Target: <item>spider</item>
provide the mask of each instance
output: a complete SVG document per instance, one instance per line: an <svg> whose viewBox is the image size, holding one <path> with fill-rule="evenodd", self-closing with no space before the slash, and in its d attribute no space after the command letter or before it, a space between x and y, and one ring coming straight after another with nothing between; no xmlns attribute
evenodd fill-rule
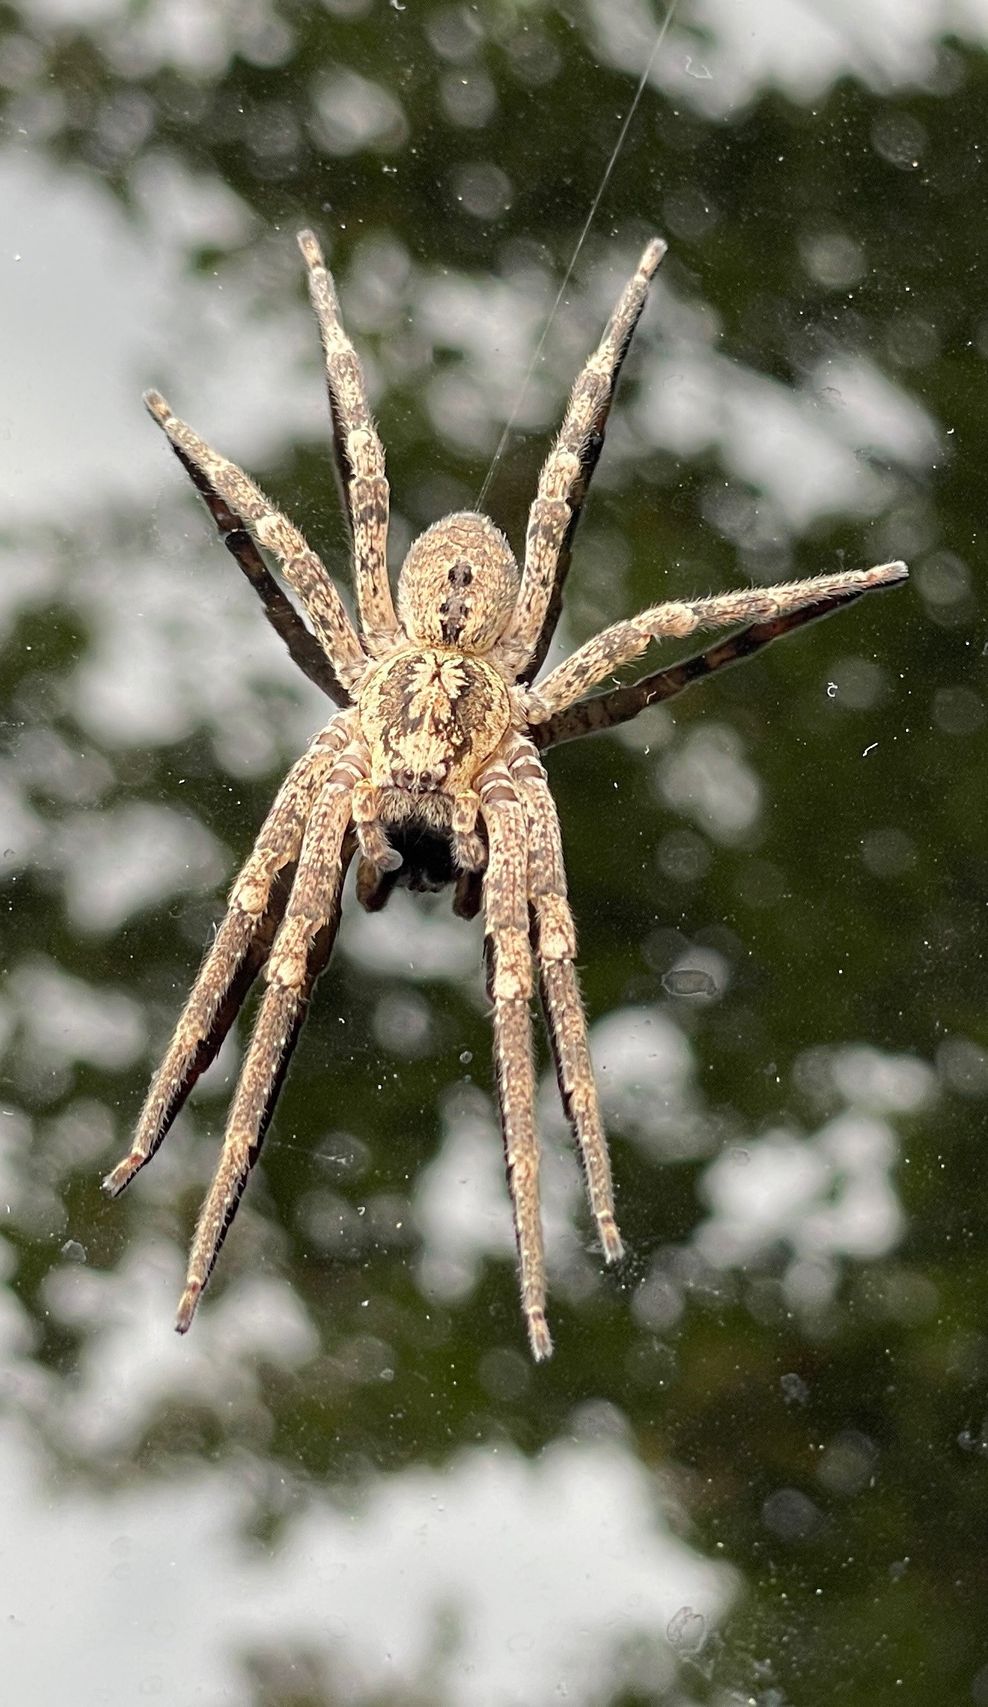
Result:
<svg viewBox="0 0 988 1707"><path fill-rule="evenodd" d="M351 620L329 573L297 529L239 468L214 451L152 390L144 398L295 661L338 707L289 772L230 892L229 905L147 1095L129 1152L103 1181L111 1196L121 1192L157 1151L197 1080L214 1059L258 974L266 983L231 1105L220 1160L197 1223L175 1327L187 1332L258 1155L313 991L334 945L347 869L357 856L356 896L366 909L381 909L397 883L419 890L454 885L453 908L468 918L482 905L500 1113L518 1253L521 1306L534 1359L549 1357L530 1006L537 978L563 1104L582 1158L590 1207L606 1263L621 1259L609 1160L575 966L576 938L567 893L559 824L540 754L556 743L615 725L803 624L907 575L903 563L658 604L595 635L532 687L557 623L575 530L599 456L618 375L666 245L653 237L569 398L562 429L541 471L520 569L504 536L483 513L461 512L437 521L413 542L400 571L394 603L386 561L389 497L382 446L370 415L360 361L341 324L336 291L313 232L298 237L324 352L337 474L350 535L358 625ZM632 683L585 696L660 638L749 624L706 652ZM269 553L308 617L309 628L266 566L258 547Z"/></svg>

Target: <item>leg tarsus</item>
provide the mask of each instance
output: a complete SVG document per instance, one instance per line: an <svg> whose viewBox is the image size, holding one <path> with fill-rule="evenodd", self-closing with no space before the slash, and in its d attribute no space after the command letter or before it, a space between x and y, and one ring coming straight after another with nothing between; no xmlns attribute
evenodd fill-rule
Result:
<svg viewBox="0 0 988 1707"><path fill-rule="evenodd" d="M192 1324L203 1288L198 1281L188 1281L184 1289L177 1311L175 1325L176 1332L183 1335L187 1333Z"/></svg>
<svg viewBox="0 0 988 1707"><path fill-rule="evenodd" d="M526 1319L529 1341L533 1359L537 1362L546 1361L552 1354L553 1346L544 1311L533 1306L526 1312Z"/></svg>

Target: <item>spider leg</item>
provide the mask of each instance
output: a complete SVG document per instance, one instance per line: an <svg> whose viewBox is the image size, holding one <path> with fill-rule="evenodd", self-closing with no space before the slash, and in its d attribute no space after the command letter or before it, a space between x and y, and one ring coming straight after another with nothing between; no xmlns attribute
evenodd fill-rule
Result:
<svg viewBox="0 0 988 1707"><path fill-rule="evenodd" d="M324 353L337 468L353 544L355 587L362 631L374 656L396 632L397 623L387 570L386 551L389 510L389 493L383 448L368 409L363 373L358 356L343 327L336 292L317 239L309 229L298 233L298 242L307 267L310 299L319 324Z"/></svg>
<svg viewBox="0 0 988 1707"><path fill-rule="evenodd" d="M691 685L752 656L777 639L852 604L865 595L861 590L823 601L742 629L709 649L648 676L569 706L533 728L532 735L540 751L580 736L611 728L632 719L648 706L676 697Z"/></svg>
<svg viewBox="0 0 988 1707"><path fill-rule="evenodd" d="M315 801L304 835L295 881L265 970L266 989L241 1071L229 1114L220 1161L199 1215L191 1249L185 1286L175 1322L178 1332L187 1332L258 1155L308 1006L314 983L328 960L338 926L342 883L356 842L349 834L351 785L349 774L337 767Z"/></svg>
<svg viewBox="0 0 988 1707"><path fill-rule="evenodd" d="M534 913L533 931L544 1009L551 1041L561 1097L582 1157L588 1196L606 1261L615 1262L624 1254L615 1216L609 1157L589 1048L586 1020L575 968L576 934L568 899L558 816L544 770L530 741L519 739L508 767L526 814L528 842L528 898Z"/></svg>
<svg viewBox="0 0 988 1707"><path fill-rule="evenodd" d="M347 730L331 722L289 772L265 820L254 847L231 888L228 911L207 954L164 1057L152 1081L138 1121L130 1151L105 1178L102 1185L112 1197L118 1195L158 1150L197 1081L214 1059L267 955L285 906L284 878L298 857L311 805L344 743Z"/></svg>
<svg viewBox="0 0 988 1707"><path fill-rule="evenodd" d="M797 610L902 581L908 573L904 564L896 562L864 570L825 575L769 587L753 587L687 601L667 601L604 630L585 643L537 686L531 697L529 716L537 724L571 705L612 672L640 655L652 641L668 636L682 639L702 628L715 629L746 622L770 622Z"/></svg>
<svg viewBox="0 0 988 1707"><path fill-rule="evenodd" d="M200 470L214 493L241 519L256 543L274 554L290 587L296 592L339 681L348 690L363 670L367 658L328 571L295 526L271 504L251 479L241 469L208 446L188 425L173 415L165 399L157 391L148 391L144 398L147 409L165 432L174 449Z"/></svg>
<svg viewBox="0 0 988 1707"><path fill-rule="evenodd" d="M483 898L483 875L481 871L471 869L460 872L455 880L452 907L454 913L465 920L472 920L479 912Z"/></svg>
<svg viewBox="0 0 988 1707"><path fill-rule="evenodd" d="M494 761L485 766L477 782L489 839L489 855L483 890L486 915L488 982L492 1001L496 1071L509 1189L512 1201L519 1261L521 1301L533 1357L539 1362L551 1355L552 1345L545 1314L546 1285L539 1191L539 1146L535 1120L536 1089L531 1034L532 968L528 934L527 843L524 812L505 764Z"/></svg>
<svg viewBox="0 0 988 1707"><path fill-rule="evenodd" d="M574 383L560 434L543 467L529 516L523 576L514 615L498 650L513 670L530 681L545 655L559 615L563 583L569 564L572 540L586 493L601 451L607 419L621 367L645 302L649 283L665 253L666 245L655 237L646 247L635 273L622 294L598 347Z"/></svg>
<svg viewBox="0 0 988 1707"><path fill-rule="evenodd" d="M313 683L337 705L343 707L350 704L350 696L339 681L325 653L264 563L242 519L211 485L206 475L176 443L172 449L203 499L218 529L222 542L260 598L268 622L284 643L293 661Z"/></svg>

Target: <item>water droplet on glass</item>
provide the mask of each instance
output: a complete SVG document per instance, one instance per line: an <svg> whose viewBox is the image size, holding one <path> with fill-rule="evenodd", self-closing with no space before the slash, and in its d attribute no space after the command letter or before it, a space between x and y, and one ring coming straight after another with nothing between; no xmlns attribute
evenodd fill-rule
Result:
<svg viewBox="0 0 988 1707"><path fill-rule="evenodd" d="M781 1375L780 1384L784 1399L787 1404L794 1404L805 1405L809 1397L809 1389L807 1385L797 1373L792 1372Z"/></svg>
<svg viewBox="0 0 988 1707"><path fill-rule="evenodd" d="M717 988L714 978L708 973L700 969L674 969L663 975L661 983L669 995L690 997L701 995L712 996L717 994Z"/></svg>
<svg viewBox="0 0 988 1707"><path fill-rule="evenodd" d="M697 1613L689 1606L683 1606L670 1619L666 1632L668 1641L681 1654L689 1655L698 1653L703 1645L706 1633L706 1622L702 1614Z"/></svg>

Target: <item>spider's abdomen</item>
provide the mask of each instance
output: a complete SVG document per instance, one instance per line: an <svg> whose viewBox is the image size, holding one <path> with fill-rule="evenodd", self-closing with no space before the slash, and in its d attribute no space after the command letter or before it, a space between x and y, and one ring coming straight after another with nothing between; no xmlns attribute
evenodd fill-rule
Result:
<svg viewBox="0 0 988 1707"><path fill-rule="evenodd" d="M510 719L510 701L504 680L479 657L435 649L397 653L370 671L359 693L358 712L361 729L370 749L372 764L371 781L378 787L397 788L416 795L466 788L507 731Z"/></svg>

